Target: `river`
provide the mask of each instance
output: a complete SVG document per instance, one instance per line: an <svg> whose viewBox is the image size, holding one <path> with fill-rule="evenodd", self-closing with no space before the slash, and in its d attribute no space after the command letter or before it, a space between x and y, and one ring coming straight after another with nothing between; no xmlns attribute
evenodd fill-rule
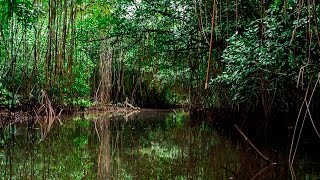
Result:
<svg viewBox="0 0 320 180"><path fill-rule="evenodd" d="M0 179L142 179L218 179L291 179L287 161L288 157L288 143L284 143L283 146L272 146L258 145L257 148L265 155L275 162L275 164L266 163L234 129L227 129L218 127L214 124L199 120L190 119L188 112L167 110L169 111L146 111L130 113L79 114L61 118L61 122L57 121L50 126L32 121L12 125L0 128ZM295 162L293 165L297 179L320 179L320 160L318 150L306 152L302 149L298 151Z"/></svg>

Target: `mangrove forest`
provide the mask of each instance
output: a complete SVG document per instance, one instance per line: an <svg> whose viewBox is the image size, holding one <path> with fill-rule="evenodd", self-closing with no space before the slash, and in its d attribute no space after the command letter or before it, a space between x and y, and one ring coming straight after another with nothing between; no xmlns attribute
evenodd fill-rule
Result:
<svg viewBox="0 0 320 180"><path fill-rule="evenodd" d="M320 156L316 153L320 148L320 3L315 0L0 0L0 179L298 179L320 179Z"/></svg>

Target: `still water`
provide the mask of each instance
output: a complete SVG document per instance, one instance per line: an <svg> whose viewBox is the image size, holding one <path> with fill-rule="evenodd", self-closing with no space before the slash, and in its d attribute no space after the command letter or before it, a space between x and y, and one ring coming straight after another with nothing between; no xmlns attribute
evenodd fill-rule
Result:
<svg viewBox="0 0 320 180"><path fill-rule="evenodd" d="M149 112L93 114L81 114L70 117L65 117L49 126L42 123L23 123L0 128L0 179L140 179L215 179L219 180L230 179L291 179L289 170L287 166L288 150L287 145L264 148L258 146L263 153L278 164L274 165L267 163L256 154L254 150L232 129L228 130L222 130L214 125L198 120L192 120L187 112L181 111L177 112L171 111L149 111ZM319 160L316 155L299 152L294 165L295 173L298 179L320 179L320 171Z"/></svg>

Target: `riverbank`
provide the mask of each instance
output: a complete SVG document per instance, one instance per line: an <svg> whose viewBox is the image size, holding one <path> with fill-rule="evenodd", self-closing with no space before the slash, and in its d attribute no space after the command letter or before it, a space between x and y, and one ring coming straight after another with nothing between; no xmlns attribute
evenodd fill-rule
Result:
<svg viewBox="0 0 320 180"><path fill-rule="evenodd" d="M109 113L113 116L122 116L128 118L137 114L141 112L172 112L176 113L176 111L181 110L187 111L187 109L182 107L161 109L143 108L138 107L130 104L129 103L104 105L97 103L87 107L73 106L58 106L54 107L47 104L40 105L34 106L22 106L16 107L11 109L2 107L0 110L0 128L17 123L22 123L31 120L35 122L42 119L50 119L46 121L51 123L55 121L60 121L61 116L67 116L79 114L104 114ZM30 117L32 118L25 118Z"/></svg>

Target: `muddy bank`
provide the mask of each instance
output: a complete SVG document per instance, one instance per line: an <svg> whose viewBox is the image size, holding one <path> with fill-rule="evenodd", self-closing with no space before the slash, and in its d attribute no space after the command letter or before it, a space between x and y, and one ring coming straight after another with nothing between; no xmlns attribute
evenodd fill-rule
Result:
<svg viewBox="0 0 320 180"><path fill-rule="evenodd" d="M0 109L0 128L10 125L14 124L23 123L35 123L40 120L46 119L50 119L50 121L59 121L62 117L80 114L109 114L112 116L122 116L126 118L137 115L141 112L145 113L144 114L149 112L154 114L156 112L170 112L175 113L178 111L187 111L186 108L158 109L142 108L133 106L115 105L106 106L102 105L92 105L94 106L87 107L65 106L66 107L58 106L54 108L46 106L34 106L31 108L25 108L27 107L22 108L6 109Z"/></svg>

